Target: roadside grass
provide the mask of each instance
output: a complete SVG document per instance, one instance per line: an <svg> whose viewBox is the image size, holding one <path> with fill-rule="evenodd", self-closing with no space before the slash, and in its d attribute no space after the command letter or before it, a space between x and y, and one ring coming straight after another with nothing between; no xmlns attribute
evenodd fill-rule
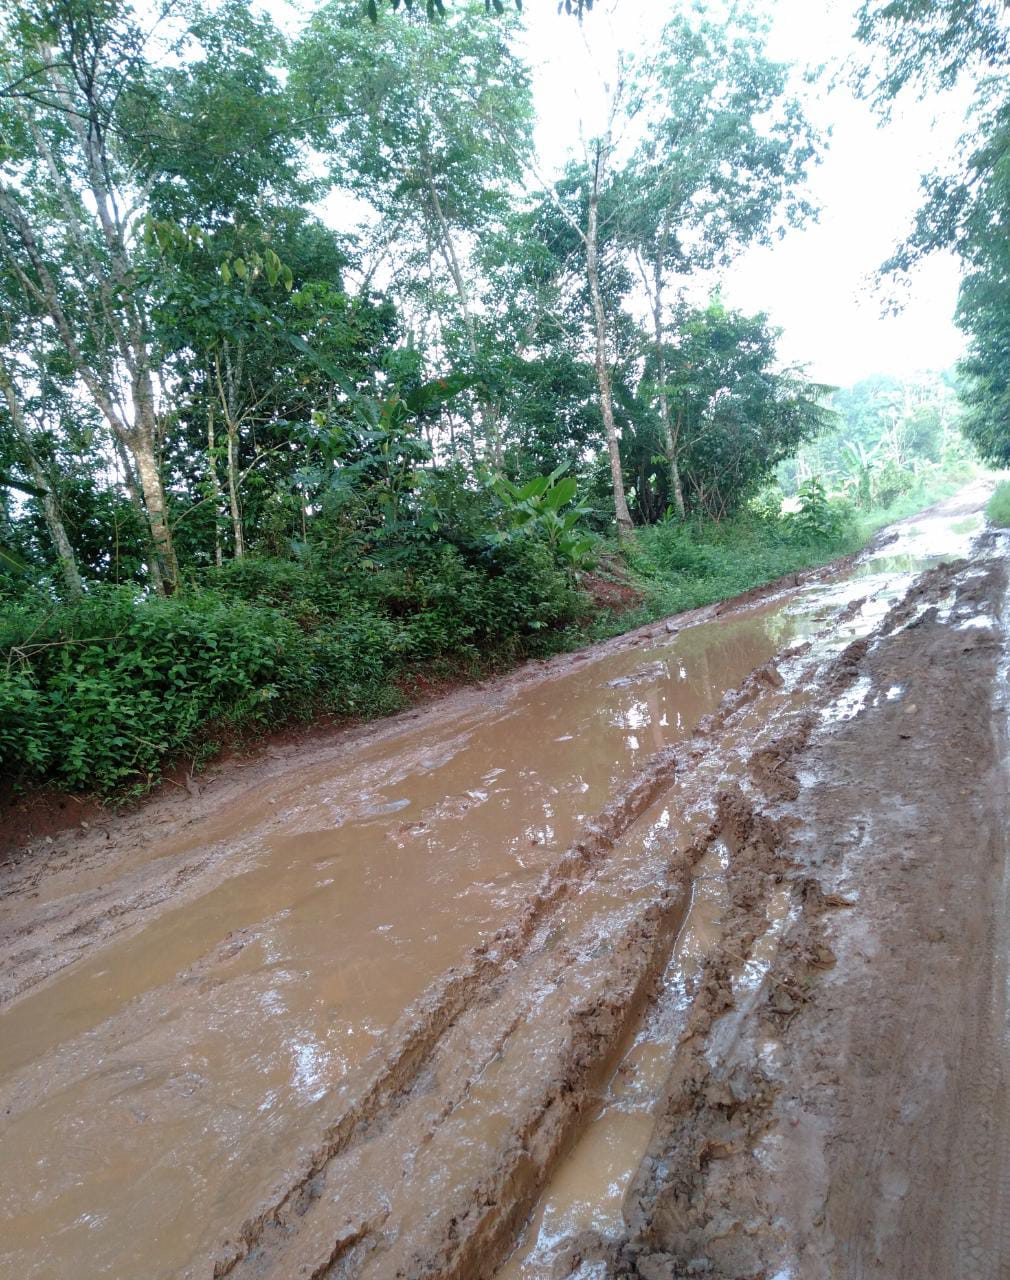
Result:
<svg viewBox="0 0 1010 1280"><path fill-rule="evenodd" d="M674 521L640 529L626 544L604 543L598 574L618 585L613 597L640 601L630 608L608 607L585 593L540 543L519 542L501 547L492 563L468 562L452 547L415 553L409 569L362 570L354 577L295 563L251 560L230 563L169 600L138 596L131 588L96 588L76 606L27 601L0 611L0 773L15 790L48 786L115 799L137 797L155 785L172 762L188 756L197 768L224 742L249 741L286 726L331 718L369 719L392 712L421 693L509 669L522 659L569 651L664 617L724 599L862 549L880 527L924 508L956 491L971 476L957 475L917 487L887 507L860 514L848 502L829 500L818 485L800 512L748 511L725 521ZM990 517L1010 526L1010 484L1003 484L990 503Z"/></svg>
<svg viewBox="0 0 1010 1280"><path fill-rule="evenodd" d="M640 606L617 614L604 611L583 624L568 628L559 637L558 649L570 649L613 636L665 617L732 597L792 573L818 567L863 549L881 528L915 514L956 493L979 472L970 464L949 475L926 478L885 506L859 512L846 504L835 504L839 519L817 536L805 535L786 519L766 519L748 512L726 521L659 525L637 530L633 546L620 549L633 583L643 595ZM1007 521L1010 525L1010 483L1007 487Z"/></svg>
<svg viewBox="0 0 1010 1280"><path fill-rule="evenodd" d="M995 489L986 507L986 516L991 523L999 527L1010 528L1010 481L1003 481Z"/></svg>

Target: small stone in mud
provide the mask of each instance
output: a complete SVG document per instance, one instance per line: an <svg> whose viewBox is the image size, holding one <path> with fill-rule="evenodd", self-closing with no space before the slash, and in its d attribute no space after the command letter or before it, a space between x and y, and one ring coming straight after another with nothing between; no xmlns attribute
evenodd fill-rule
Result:
<svg viewBox="0 0 1010 1280"><path fill-rule="evenodd" d="M641 1256L637 1259L636 1268L639 1276L644 1280L672 1280L676 1276L675 1259L670 1253L654 1253ZM690 1272L690 1263L688 1268Z"/></svg>

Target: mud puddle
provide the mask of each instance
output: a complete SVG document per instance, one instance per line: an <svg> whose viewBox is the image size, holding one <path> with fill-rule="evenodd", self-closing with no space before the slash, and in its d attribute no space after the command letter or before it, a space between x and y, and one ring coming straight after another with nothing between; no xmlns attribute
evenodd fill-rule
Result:
<svg viewBox="0 0 1010 1280"><path fill-rule="evenodd" d="M679 1042L686 1026L699 969L722 939L721 916L727 905L729 861L724 848L716 847L695 868L690 907L657 996L630 1047L611 1076L602 1101L556 1169L506 1263L494 1273L498 1280L556 1280L560 1276L602 1276L610 1273L590 1259L580 1268L580 1241L618 1239L625 1231L624 1202L633 1178L641 1170ZM878 552L866 555L842 581L810 587L783 607L797 635L813 639L812 654L825 660L875 629L921 573L968 556L985 523L981 513L964 514L955 507L900 526L897 536ZM738 1004L757 991L768 970L784 927L794 912L789 884L774 888L766 904L767 926L741 958L733 985ZM851 719L863 708L871 682L862 676L819 711L823 721ZM841 610L843 620L825 634L819 629ZM895 685L882 696L891 702L899 698L903 691Z"/></svg>
<svg viewBox="0 0 1010 1280"><path fill-rule="evenodd" d="M9 900L0 924L24 975L0 1017L0 1104L4 1165L0 1275L12 1277L117 1276L211 1276L222 1240L232 1240L255 1206L274 1202L302 1177L307 1137L332 1131L334 1117L355 1113L387 1066L396 1032L437 981L519 915L544 874L652 757L689 738L729 692L781 650L810 637L834 653L871 628L933 558L962 554L972 534L949 515L926 521L841 582L819 585L620 650L571 658L559 675L496 692L451 714L402 727L332 761L295 768L264 790L209 815L201 828L153 839L122 875L124 892L91 904L105 888L100 860L41 879L28 905ZM694 876L691 910L661 984L671 999L654 1005L605 1089L594 1120L559 1170L529 1229L530 1264L563 1229L613 1215L648 1137L657 1082L690 996L691 972L716 939L724 870L708 859ZM537 965L571 954L564 1008L603 971L592 946L642 927L638 916L681 814L647 807L600 882L555 920L530 963L530 1027L548 1027ZM466 1112L454 1104L456 1145L442 1138L446 1161L457 1161L469 1141L476 1164L489 1156L466 1130ZM327 1175L333 1198L367 1184L365 1155ZM417 1232L438 1188L418 1172ZM484 1023L491 1064L512 1033L494 1029ZM550 1049L531 1034L512 1042L519 1058ZM831 620L863 596L869 601L822 635ZM503 1118L516 1097L507 1085L498 1094ZM469 1104L487 1117L496 1106L475 1096ZM48 968L60 947L67 949L65 968ZM514 1275L546 1275L516 1260ZM629 970L629 992L646 978Z"/></svg>
<svg viewBox="0 0 1010 1280"><path fill-rule="evenodd" d="M194 900L162 912L132 937L107 946L16 1002L0 1018L0 1101L4 1107L5 1223L1 1234L3 1275L64 1276L73 1265L90 1274L177 1274L253 1201L298 1150L300 1133L324 1099L355 1094L355 1077L398 1017L434 979L516 910L544 868L646 757L686 736L746 674L786 644L797 629L776 605L690 629L662 644L589 663L545 687L523 691L477 723L449 724L417 741L411 734L342 777L313 778L278 832L250 836L239 813L229 833L218 819L215 835L237 845L226 875Z"/></svg>

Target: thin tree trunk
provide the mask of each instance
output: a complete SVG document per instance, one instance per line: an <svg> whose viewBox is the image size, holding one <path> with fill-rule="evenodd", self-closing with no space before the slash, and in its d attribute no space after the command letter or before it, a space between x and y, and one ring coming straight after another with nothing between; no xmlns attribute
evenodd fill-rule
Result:
<svg viewBox="0 0 1010 1280"><path fill-rule="evenodd" d="M131 444L131 452L136 461L143 500L149 523L155 556L158 562L164 594L172 594L178 585L178 566L169 526L164 488L155 452L153 428L149 427L133 433Z"/></svg>
<svg viewBox="0 0 1010 1280"><path fill-rule="evenodd" d="M656 367L664 445L669 470L671 487L677 512L681 519L685 519L685 505L677 457L677 453L681 416L679 411L676 437L672 428L669 398L666 386L666 370L662 320L662 269L660 257L657 253L654 269L653 313Z"/></svg>
<svg viewBox="0 0 1010 1280"><path fill-rule="evenodd" d="M245 544L238 489L238 434L237 425L230 416L227 422L227 466L229 501L234 541L234 558L238 560L245 557Z"/></svg>
<svg viewBox="0 0 1010 1280"><path fill-rule="evenodd" d="M471 308L469 294L447 220L438 193L430 162L426 157L425 162L427 183L432 207L438 227L444 258L454 284L461 307L470 355L475 366L478 361L478 348L475 322ZM482 429L494 471L500 471L502 467L502 452L499 428L499 414L485 387L479 394Z"/></svg>
<svg viewBox="0 0 1010 1280"><path fill-rule="evenodd" d="M585 241L587 273L594 317L595 335L595 365L611 468L615 510L619 535L628 535L633 528L624 486L619 440L614 419L611 378L607 355L607 335L606 320L599 280L599 196L604 174L605 158L604 146L598 145L590 192L587 226ZM605 145L609 147L609 134Z"/></svg>
<svg viewBox="0 0 1010 1280"><path fill-rule="evenodd" d="M135 511L148 558L148 573L156 593L163 596L167 594L156 550L139 480L134 470L130 454L121 438L116 432L112 432L113 445L123 470L124 484L129 500Z"/></svg>
<svg viewBox="0 0 1010 1280"><path fill-rule="evenodd" d="M72 545L68 536L47 474L34 449L30 432L24 419L14 386L5 369L0 365L0 383L14 430L33 481L42 493L43 516L55 550L59 566L69 598L78 599L83 596L83 586Z"/></svg>
<svg viewBox="0 0 1010 1280"><path fill-rule="evenodd" d="M214 561L216 566L220 568L223 562L220 523L220 505L221 491L215 452L214 405L210 404L208 408L208 472L214 521Z"/></svg>
<svg viewBox="0 0 1010 1280"><path fill-rule="evenodd" d="M244 363L244 344L240 342L237 347L234 362L228 342L223 345L221 357L215 357L214 366L219 402L222 408L227 433L226 464L230 513L233 533L233 546L234 558L238 560L245 558L245 545L239 493L240 478L239 471L239 444L241 416L239 409L239 399Z"/></svg>

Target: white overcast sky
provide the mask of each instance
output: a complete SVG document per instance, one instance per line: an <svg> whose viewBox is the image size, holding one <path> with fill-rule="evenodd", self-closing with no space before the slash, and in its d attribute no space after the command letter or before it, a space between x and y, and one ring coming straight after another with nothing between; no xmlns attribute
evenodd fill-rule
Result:
<svg viewBox="0 0 1010 1280"><path fill-rule="evenodd" d="M962 338L952 322L958 275L956 262L940 254L918 271L901 314L883 316L884 298L874 283L875 271L907 229L918 204L921 173L946 164L963 129L963 94L948 100L903 100L887 125L847 89L822 82L809 91L808 111L818 125L833 131L822 165L813 171L809 191L821 211L818 223L790 232L772 247L749 250L726 276L721 294L729 304L751 311L765 311L783 331L780 348L784 362L805 364L814 379L841 386L878 371L903 376L951 365L961 352ZM557 14L554 0L525 0L529 33L527 52L534 67L539 147L545 171L558 167L576 138L579 115L591 124L601 96L599 85L620 45L634 52L646 49L672 7L663 0L600 0L577 34L574 20ZM828 65L828 82L846 58L862 51L852 38L854 0L766 0L773 19L769 51L779 59L805 65Z"/></svg>

